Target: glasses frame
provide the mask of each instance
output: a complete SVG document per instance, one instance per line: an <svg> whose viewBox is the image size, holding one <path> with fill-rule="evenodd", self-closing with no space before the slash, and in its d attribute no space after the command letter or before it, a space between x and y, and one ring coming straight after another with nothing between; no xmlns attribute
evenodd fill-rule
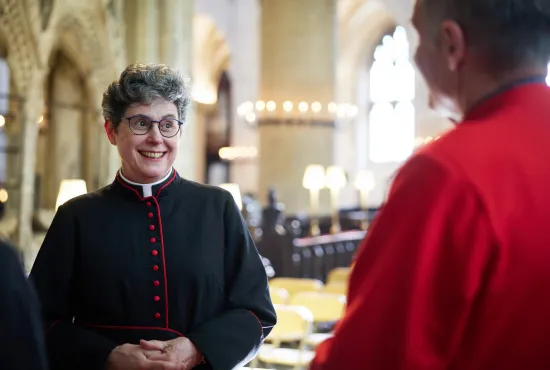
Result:
<svg viewBox="0 0 550 370"><path fill-rule="evenodd" d="M144 115L139 114L134 116L126 117L126 118L128 122L128 126L130 130L134 135L138 135L140 136L148 134L154 126L153 123L157 123L158 128L159 126L159 131L162 136L166 138L171 138L175 136L181 131L181 127L183 124L183 122L179 120L174 118L170 118L170 120L175 120L178 124L178 129L175 133L174 135L168 136L160 129L160 122L168 119L164 119L160 121L153 120L149 117ZM151 125L147 131L143 133L135 133L131 127L130 120L137 117L140 117L148 119L151 123Z"/></svg>

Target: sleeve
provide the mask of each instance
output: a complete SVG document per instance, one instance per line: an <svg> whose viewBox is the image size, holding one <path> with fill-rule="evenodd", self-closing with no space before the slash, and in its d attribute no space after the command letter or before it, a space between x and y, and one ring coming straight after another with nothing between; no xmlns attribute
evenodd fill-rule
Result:
<svg viewBox="0 0 550 370"><path fill-rule="evenodd" d="M212 368L216 370L228 370L243 366L255 356L264 339L269 333L276 322L276 315L270 297L265 269L246 225L231 195L227 192L225 199L225 210L224 214L225 230L225 269L227 309L224 313L200 326L195 332L189 334L188 338L196 345Z"/></svg>
<svg viewBox="0 0 550 370"><path fill-rule="evenodd" d="M0 330L0 356L3 369L18 370L47 370L47 358L45 349L43 325L40 316L40 310L36 294L26 278L20 262L11 246L0 241L0 317L4 318L2 322L2 330Z"/></svg>
<svg viewBox="0 0 550 370"><path fill-rule="evenodd" d="M481 203L472 186L450 169L427 157L414 157L401 170L395 181L386 203L381 210L360 249L350 281L346 313L340 322L333 338L318 346L311 370L359 370L367 367L372 370L442 370L447 369L451 357L461 339L474 299L485 284L495 256L496 244L490 223Z"/></svg>
<svg viewBox="0 0 550 370"><path fill-rule="evenodd" d="M46 326L46 344L51 368L58 370L71 369L88 370L95 370L104 368L108 355L117 346L114 342L92 331L77 326L72 323L77 303L75 297L75 271L74 267L76 259L77 229L74 215L63 205L58 210L44 240L30 274L43 308L43 315Z"/></svg>

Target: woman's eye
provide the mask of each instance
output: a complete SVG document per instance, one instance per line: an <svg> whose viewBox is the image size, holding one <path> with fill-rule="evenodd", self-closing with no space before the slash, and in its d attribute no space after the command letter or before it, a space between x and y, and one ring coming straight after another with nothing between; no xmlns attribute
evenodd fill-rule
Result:
<svg viewBox="0 0 550 370"><path fill-rule="evenodd" d="M163 122L162 124L162 128L164 129L168 129L172 128L172 123L170 122Z"/></svg>
<svg viewBox="0 0 550 370"><path fill-rule="evenodd" d="M137 124L138 126L142 126L142 127L146 126L146 122L142 120L140 121L138 121Z"/></svg>

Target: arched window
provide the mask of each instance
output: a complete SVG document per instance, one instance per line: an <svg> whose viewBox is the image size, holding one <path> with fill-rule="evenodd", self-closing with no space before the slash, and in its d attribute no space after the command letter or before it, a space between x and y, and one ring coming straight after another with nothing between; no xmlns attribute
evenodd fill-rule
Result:
<svg viewBox="0 0 550 370"><path fill-rule="evenodd" d="M369 116L369 157L372 162L379 163L400 162L405 160L414 151L415 121L415 109L412 102L415 95L415 71L410 61L409 46L406 31L403 27L397 27L393 34L384 36L382 42L375 50L373 64L370 71L370 94L371 108Z"/></svg>

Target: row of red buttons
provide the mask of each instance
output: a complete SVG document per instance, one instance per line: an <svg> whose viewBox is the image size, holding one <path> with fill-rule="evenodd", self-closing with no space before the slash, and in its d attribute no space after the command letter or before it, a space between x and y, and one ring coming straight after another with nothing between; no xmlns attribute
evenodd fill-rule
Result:
<svg viewBox="0 0 550 370"><path fill-rule="evenodd" d="M161 314L157 312L157 313L153 314L156 319L160 319L161 318ZM151 253L154 257L158 255L158 251L153 249ZM160 286L160 280L156 280L153 282L154 286ZM150 232L155 230L155 225L150 224L149 228ZM155 302L159 302L161 298L159 297L161 296L154 296L154 300ZM156 238L151 236L150 240L151 244L156 242ZM153 271L158 271L159 269L158 265L154 265L153 267ZM153 212L149 212L148 215L149 218L153 218L154 216ZM151 206L151 202L147 202L146 204L149 208Z"/></svg>

